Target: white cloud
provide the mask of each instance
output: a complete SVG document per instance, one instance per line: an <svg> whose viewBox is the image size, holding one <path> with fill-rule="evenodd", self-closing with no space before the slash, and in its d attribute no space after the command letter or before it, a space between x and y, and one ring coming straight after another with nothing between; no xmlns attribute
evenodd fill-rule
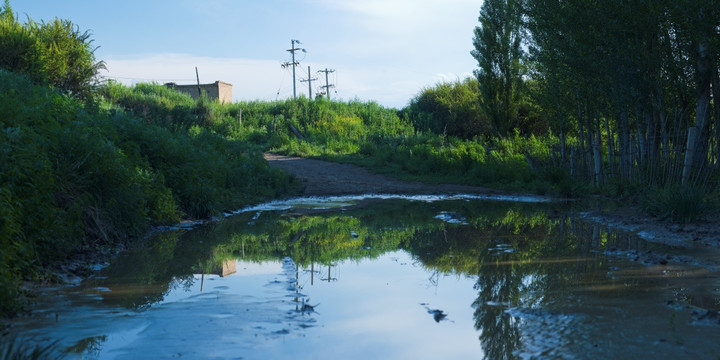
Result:
<svg viewBox="0 0 720 360"><path fill-rule="evenodd" d="M312 67L313 75L320 78L312 92L324 83L324 76L315 72L326 67L337 70L330 78L331 83L338 82L330 97L346 100L357 98L364 101L374 100L383 105L398 108L403 107L424 88L445 81L461 80L470 75L476 64L469 53L472 48L472 31L477 22L481 1L465 0L430 1L426 0L305 0L311 14L321 10L328 22L310 32L297 34L291 31L287 37L299 36L309 51L298 70L298 78L306 78L307 64ZM125 84L153 80L162 83L172 81L189 84L195 82L195 65L199 70L201 82L208 83L220 80L233 84L234 100L270 100L292 98L292 71L280 69L280 62L288 55L281 44L276 52L268 51L267 39L276 37L266 34L264 38L246 36L237 41L244 53L233 57L205 56L172 53L105 57L109 71L108 76L116 78ZM297 82L297 95L307 95L307 83ZM227 0L212 0L223 3ZM274 28L268 25L262 29Z"/></svg>

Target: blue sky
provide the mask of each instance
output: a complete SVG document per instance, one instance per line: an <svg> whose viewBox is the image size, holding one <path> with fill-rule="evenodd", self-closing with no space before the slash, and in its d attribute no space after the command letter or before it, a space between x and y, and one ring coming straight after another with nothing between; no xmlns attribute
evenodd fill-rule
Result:
<svg viewBox="0 0 720 360"><path fill-rule="evenodd" d="M280 68L281 63L290 60L290 39L298 39L307 52L299 54L300 65L296 70L298 79L307 77L307 66L311 67L312 75L322 80L313 84L313 95L325 79L316 71L327 68L336 70L329 78L337 86L331 93L331 98L372 100L386 106L401 108L423 89L444 81L454 81L471 75L477 64L471 55L473 30L476 25L482 0L177 0L69 1L47 0L11 0L11 6L22 22L28 16L37 21L59 18L69 19L83 30L92 31L97 59L106 61L108 69L101 74L128 84L151 81L162 83L172 81L182 84L194 82L196 65L203 84L219 80L232 83L234 100L272 100L292 97L292 71ZM307 96L309 83L297 81L297 94Z"/></svg>

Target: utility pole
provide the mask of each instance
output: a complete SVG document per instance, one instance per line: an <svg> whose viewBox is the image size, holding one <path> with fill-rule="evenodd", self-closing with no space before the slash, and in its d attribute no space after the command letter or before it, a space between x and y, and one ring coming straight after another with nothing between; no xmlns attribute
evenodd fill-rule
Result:
<svg viewBox="0 0 720 360"><path fill-rule="evenodd" d="M296 80L295 67L300 64L295 61L295 52L298 51L306 52L306 50L302 48L295 48L296 44L301 44L299 40L291 39L291 49L286 50L292 54L292 62L288 63L288 62L283 63L281 66L284 68L288 66L292 66L293 74L293 99L297 98L296 97Z"/></svg>
<svg viewBox="0 0 720 360"><path fill-rule="evenodd" d="M326 81L326 85L321 87L321 88L325 88L326 93L328 101L330 98L330 87L334 87L334 85L328 83L328 74L331 73L332 73L336 70L332 69L329 69L325 68L325 70L320 70L317 72L324 72L325 74Z"/></svg>
<svg viewBox="0 0 720 360"><path fill-rule="evenodd" d="M202 95L201 88L199 78L198 68L196 67L195 66L196 74L197 85L198 95L198 100Z"/></svg>
<svg viewBox="0 0 720 360"><path fill-rule="evenodd" d="M310 66L308 66L308 79L306 80L299 80L302 82L308 82L309 98L309 100L312 100L312 86L311 88L312 81L314 81L318 79L316 78L312 78L311 75Z"/></svg>

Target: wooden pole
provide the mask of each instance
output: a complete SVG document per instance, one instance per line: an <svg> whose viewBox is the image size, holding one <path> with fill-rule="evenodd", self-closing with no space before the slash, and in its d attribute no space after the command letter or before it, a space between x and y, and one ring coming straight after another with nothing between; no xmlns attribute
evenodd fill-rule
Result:
<svg viewBox="0 0 720 360"><path fill-rule="evenodd" d="M198 68L196 67L195 66L196 74L197 85L198 93L198 98L200 98L201 94L201 90L199 78Z"/></svg>

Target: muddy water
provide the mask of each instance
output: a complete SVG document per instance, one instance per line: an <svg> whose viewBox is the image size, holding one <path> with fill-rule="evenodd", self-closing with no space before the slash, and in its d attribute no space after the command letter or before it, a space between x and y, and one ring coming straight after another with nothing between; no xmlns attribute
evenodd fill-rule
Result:
<svg viewBox="0 0 720 360"><path fill-rule="evenodd" d="M107 359L167 358L318 359L456 359L473 358L498 359L646 359L669 358L717 359L720 355L720 279L716 267L718 252L664 247L578 219L572 206L537 201L531 198L490 200L476 197L394 197L377 196L295 200L260 205L231 214L216 224L168 230L134 249L77 286L48 289L34 302L32 314L18 320L9 331L27 342L53 343L70 358Z"/></svg>

